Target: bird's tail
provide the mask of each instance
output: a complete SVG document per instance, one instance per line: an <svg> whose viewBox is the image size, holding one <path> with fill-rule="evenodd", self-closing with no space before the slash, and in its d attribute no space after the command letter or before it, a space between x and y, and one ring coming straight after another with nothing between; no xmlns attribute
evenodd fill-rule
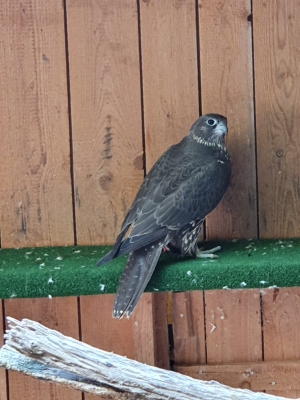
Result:
<svg viewBox="0 0 300 400"><path fill-rule="evenodd" d="M126 265L122 274L117 291L113 311L113 317L121 319L126 314L129 318L152 275L157 263L163 247L164 247L168 238L162 238L153 242L142 248L133 251L129 254Z"/></svg>

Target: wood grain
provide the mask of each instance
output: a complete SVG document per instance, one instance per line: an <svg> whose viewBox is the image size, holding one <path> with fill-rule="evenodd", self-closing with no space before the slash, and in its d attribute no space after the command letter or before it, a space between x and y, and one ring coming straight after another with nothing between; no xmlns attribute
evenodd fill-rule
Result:
<svg viewBox="0 0 300 400"><path fill-rule="evenodd" d="M147 364L153 365L154 346L153 331L152 302L152 293L144 293L141 298L136 309L130 318L124 318L120 320L112 318L112 312L115 295L110 294L95 296L82 296L80 300L81 325L82 333L82 340L86 343L107 351L112 351L117 354L142 362L147 362Z"/></svg>
<svg viewBox="0 0 300 400"><path fill-rule="evenodd" d="M254 48L255 53L254 62L255 72L256 114L257 136L257 154L260 238L287 237L300 237L300 177L299 173L300 167L300 73L299 65L300 61L299 45L300 32L297 28L300 15L299 1L295 0L286 2L283 0L266 2L258 0L253 0Z"/></svg>
<svg viewBox="0 0 300 400"><path fill-rule="evenodd" d="M168 303L168 292L159 292L157 293L153 293L153 302L154 324L155 352L155 366L165 369L170 369L169 341L168 332L168 309L167 311Z"/></svg>
<svg viewBox="0 0 300 400"><path fill-rule="evenodd" d="M146 151L146 166L148 171L161 154L171 145L181 140L187 133L191 125L199 117L197 63L196 28L195 1L191 0L182 1L178 0L163 1L148 0L140 2L142 63L143 89L145 131Z"/></svg>
<svg viewBox="0 0 300 400"><path fill-rule="evenodd" d="M0 372L0 400L8 400L7 397L7 391L6 378L6 374L7 372L3 369L1 367ZM3 332L4 320L3 311L2 306L3 300L0 300L0 347L1 345L1 348L4 343L3 337L4 331Z"/></svg>
<svg viewBox="0 0 300 400"><path fill-rule="evenodd" d="M155 340L154 317L154 308L153 293L144 293L139 301L135 312L132 314L133 332L134 347L135 351L134 359L141 362L145 363L149 365L156 365L155 354L156 354L155 347Z"/></svg>
<svg viewBox="0 0 300 400"><path fill-rule="evenodd" d="M204 365L182 366L174 366L174 371L185 374L195 379L199 379L207 381L213 380L222 383L231 387L248 389L254 391L263 391L276 387L278 389L272 393L277 396L285 395L291 398L289 389L294 386L300 389L299 377L300 371L300 362L278 362L243 363L239 364L232 363L228 364Z"/></svg>
<svg viewBox="0 0 300 400"><path fill-rule="evenodd" d="M61 245L72 245L74 241L70 169L70 158L68 113L64 21L64 13L62 2L51 0L45 3L41 0L1 1L0 33L2 40L0 59L0 110L1 114L0 125L1 135L0 158L0 175L1 243L2 247Z"/></svg>
<svg viewBox="0 0 300 400"><path fill-rule="evenodd" d="M253 289L248 290L210 291L205 291L206 340L207 346L207 363L227 363L232 362L236 363L249 361L254 362L262 360L261 322L260 315L260 297L259 290Z"/></svg>
<svg viewBox="0 0 300 400"><path fill-rule="evenodd" d="M130 0L104 0L100 2L82 0L72 1L67 0L67 8L72 124L73 139L77 238L78 244L109 244L114 242L124 218L143 179L143 159L139 57L137 3Z"/></svg>
<svg viewBox="0 0 300 400"><path fill-rule="evenodd" d="M16 319L28 318L41 323L51 329L54 329L68 336L79 339L79 328L77 302L77 297L66 297L68 298L38 299L19 299L5 300L5 314ZM39 400L68 400L72 397L72 400L81 400L82 397L80 392L52 384L38 381L30 377L14 372L9 372L9 400L30 400L34 399Z"/></svg>
<svg viewBox="0 0 300 400"><path fill-rule="evenodd" d="M264 361L298 361L300 357L300 338L299 334L300 314L300 287L268 290L262 292L263 321L264 357ZM275 383L274 387L268 393L279 395L276 389L280 390L280 395L292 398L296 398L300 397L300 389L297 383L297 389L291 384L288 390L283 391L281 387L276 385L278 384L274 378ZM299 381L299 374L296 380Z"/></svg>
<svg viewBox="0 0 300 400"><path fill-rule="evenodd" d="M203 295L203 291L194 291L194 292L172 293L172 316L173 326L174 348L174 353L175 365L192 365L206 362L205 333L205 323L204 314Z"/></svg>
<svg viewBox="0 0 300 400"><path fill-rule="evenodd" d="M120 320L111 318L115 295L110 294L95 296L81 296L80 301L81 328L82 336L82 341L100 349L111 352L151 365L155 365L155 344L153 320L152 298L153 294L149 293L144 293L140 299L138 305L129 319L125 318ZM93 396L85 393L85 400L94 400Z"/></svg>
<svg viewBox="0 0 300 400"><path fill-rule="evenodd" d="M255 143L253 93L252 48L252 40L251 23L246 19L251 12L251 0L245 0L215 0L209 1L199 0L199 27L201 82L201 91L202 113L215 112L225 115L228 119L229 134L227 143L232 162L232 177L229 189L220 205L208 216L206 226L208 238L252 238L257 236Z"/></svg>
<svg viewBox="0 0 300 400"><path fill-rule="evenodd" d="M213 400L217 399L246 400L281 399L283 398L239 389L233 389L213 381L209 383L192 379L180 374L150 366L112 353L97 349L48 329L42 325L30 320L21 321L9 318L9 340L6 348L0 350L0 365L6 365L14 369L20 368L23 373L49 377L52 369L58 366L67 373L60 383L80 388L99 395L106 399L144 399L161 400L165 399L182 400L191 400L202 399ZM82 380L78 383L68 376L68 372L81 376ZM50 368L43 370L36 365L39 361ZM52 380L57 381L58 377L53 374ZM28 368L32 356L35 359ZM36 342L36 346L30 345Z"/></svg>

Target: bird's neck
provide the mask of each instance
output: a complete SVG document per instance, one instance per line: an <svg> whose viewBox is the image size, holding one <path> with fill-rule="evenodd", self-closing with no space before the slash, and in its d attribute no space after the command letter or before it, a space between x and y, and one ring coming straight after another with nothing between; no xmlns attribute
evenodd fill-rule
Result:
<svg viewBox="0 0 300 400"><path fill-rule="evenodd" d="M224 142L223 139L217 140L216 138L210 139L212 138L204 138L206 137L196 135L192 129L187 136L194 140L198 143L206 146L215 148L223 152L227 153L227 150Z"/></svg>

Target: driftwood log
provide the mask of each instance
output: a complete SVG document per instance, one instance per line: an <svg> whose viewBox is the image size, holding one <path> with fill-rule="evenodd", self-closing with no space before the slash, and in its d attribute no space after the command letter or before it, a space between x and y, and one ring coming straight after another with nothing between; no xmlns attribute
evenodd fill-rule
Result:
<svg viewBox="0 0 300 400"><path fill-rule="evenodd" d="M0 366L8 369L15 370L42 380L47 380L80 390L98 395L106 399L147 399L160 400L167 399L194 400L201 399L206 400L227 399L259 400L284 399L281 397L273 396L262 393L255 393L248 390L234 389L213 381L206 382L188 377L172 371L168 371L153 367L110 353L92 347L60 333L49 329L38 323L27 319L20 321L7 317L8 329L4 337L6 342L0 351Z"/></svg>

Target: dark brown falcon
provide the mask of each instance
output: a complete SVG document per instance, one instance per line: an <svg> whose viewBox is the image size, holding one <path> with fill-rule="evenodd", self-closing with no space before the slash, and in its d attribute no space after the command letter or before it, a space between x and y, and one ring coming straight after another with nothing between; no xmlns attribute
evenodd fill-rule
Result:
<svg viewBox="0 0 300 400"><path fill-rule="evenodd" d="M164 246L173 252L199 257L215 257L214 253L218 248L204 252L198 249L197 243L204 217L216 207L222 198L229 184L231 168L229 155L225 146L225 136L227 132L227 118L217 114L207 114L200 117L192 126L187 136L179 143L170 147L158 160L145 178L122 225L121 230L111 251L98 262L98 266L124 254L129 254L117 291L113 312L113 318L122 318L125 314L129 317L137 303L152 275ZM130 234L124 239L130 226Z"/></svg>

